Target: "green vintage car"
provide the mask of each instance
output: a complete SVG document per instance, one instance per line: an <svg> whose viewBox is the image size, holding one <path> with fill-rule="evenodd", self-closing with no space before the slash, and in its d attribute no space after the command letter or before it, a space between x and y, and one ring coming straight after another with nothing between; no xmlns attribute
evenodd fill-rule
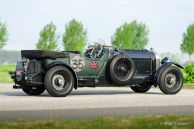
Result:
<svg viewBox="0 0 194 129"><path fill-rule="evenodd" d="M53 51L31 50L22 50L21 53L22 60L17 63L16 70L9 73L16 84L12 88L21 88L26 93L30 95L39 95L45 91L45 88L51 96L60 97L66 96L71 93L72 89L76 89L79 87L114 86L130 86L133 91L142 93L146 92L153 86L159 86L162 92L166 94L174 94L178 93L181 89L183 85L183 76L179 68L183 68L182 66L174 62L172 62L167 57L162 60L161 61L153 51L143 50L123 50L113 46L109 46L96 44L94 45L90 45L83 54L78 51L63 51L59 52Z"/></svg>

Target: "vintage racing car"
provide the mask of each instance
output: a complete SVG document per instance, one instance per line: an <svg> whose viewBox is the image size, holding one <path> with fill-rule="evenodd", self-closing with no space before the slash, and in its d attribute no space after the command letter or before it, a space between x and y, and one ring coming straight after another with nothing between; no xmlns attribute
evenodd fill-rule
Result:
<svg viewBox="0 0 194 129"><path fill-rule="evenodd" d="M15 71L10 72L11 78L14 80L15 84L12 88L21 88L26 93L30 95L39 95L45 91L45 88L51 96L60 97L66 96L71 93L72 89L76 89L79 87L111 86L130 86L133 91L141 93L147 92L152 86L158 86L163 93L168 94L174 94L178 93L181 89L183 85L183 76L181 70L178 68L183 68L182 66L174 62L171 62L169 58L164 58L161 61L153 51L143 50L123 50L113 46L109 46L96 44L94 45L90 45L83 54L78 51L65 51L59 52L53 51L31 50L22 50L21 53L22 60L18 62Z"/></svg>

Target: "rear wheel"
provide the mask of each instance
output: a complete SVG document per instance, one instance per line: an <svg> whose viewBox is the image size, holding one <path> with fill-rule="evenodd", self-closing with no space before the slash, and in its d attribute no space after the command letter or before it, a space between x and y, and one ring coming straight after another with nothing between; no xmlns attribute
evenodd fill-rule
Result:
<svg viewBox="0 0 194 129"><path fill-rule="evenodd" d="M132 90L137 93L144 93L148 91L150 90L148 89L150 89L152 85L148 84L139 84L141 85L131 86L131 88Z"/></svg>
<svg viewBox="0 0 194 129"><path fill-rule="evenodd" d="M22 89L26 94L31 95L35 95L33 96L38 95L39 95L43 93L45 90L44 86L38 86L34 87L30 86L22 86Z"/></svg>
<svg viewBox="0 0 194 129"><path fill-rule="evenodd" d="M64 97L71 93L72 89L73 89L75 82L74 76L73 75L71 71L67 68L63 66L56 66L52 68L46 73L46 74L44 82L45 83L45 87L48 92L51 96L58 97Z"/></svg>
<svg viewBox="0 0 194 129"><path fill-rule="evenodd" d="M182 88L183 84L183 77L182 72L176 67L174 66L170 66L166 68L162 71L160 78L159 76L159 82L158 82L160 90L164 93L167 94L175 94L179 92Z"/></svg>

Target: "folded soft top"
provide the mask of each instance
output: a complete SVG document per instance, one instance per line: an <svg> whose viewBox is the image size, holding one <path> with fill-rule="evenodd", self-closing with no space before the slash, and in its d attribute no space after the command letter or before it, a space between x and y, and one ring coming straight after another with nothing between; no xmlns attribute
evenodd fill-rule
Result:
<svg viewBox="0 0 194 129"><path fill-rule="evenodd" d="M63 58L67 57L67 53L63 52L50 51L38 50L21 50L21 56L29 59L39 59L37 60L42 59L51 58L49 59Z"/></svg>

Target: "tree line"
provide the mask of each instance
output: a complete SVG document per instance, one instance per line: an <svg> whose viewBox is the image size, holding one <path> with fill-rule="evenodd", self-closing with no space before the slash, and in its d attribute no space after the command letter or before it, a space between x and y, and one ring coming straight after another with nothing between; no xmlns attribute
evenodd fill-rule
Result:
<svg viewBox="0 0 194 129"><path fill-rule="evenodd" d="M114 45L120 48L125 49L143 49L148 43L148 35L149 31L145 24L141 23L138 23L137 21L133 21L130 23L124 23L121 27L117 28L115 33L111 38L112 45ZM70 50L83 51L87 43L87 29L85 28L84 27L82 23L74 19L73 18L65 27L65 31L61 37L62 37L63 45L64 50ZM56 27L52 22L48 24L41 30L40 35L40 37L38 42L36 45L37 49L42 50L58 50L59 43L58 42L59 36L56 31Z"/></svg>
<svg viewBox="0 0 194 129"><path fill-rule="evenodd" d="M82 23L74 19L72 19L65 27L65 31L62 35L58 35L56 26L51 22L48 24L44 26L40 32L38 41L36 44L36 48L39 50L48 50L52 51L59 50L60 42L59 44L59 39L62 38L63 45L62 43L62 45L64 50L70 50L83 51L88 41L87 30L83 25ZM117 28L116 28L115 32L111 38L111 43L116 46L122 49L132 49L136 50L145 48L149 41L149 30L145 23L134 21L130 22L126 22L122 25ZM184 53L188 54L189 56L189 62L191 63L192 60L191 57L194 53L194 23L188 26L186 30L187 31L183 33L183 37L182 40L180 44L180 50ZM0 48L1 50L5 46L8 39L8 31L6 23L0 21Z"/></svg>

